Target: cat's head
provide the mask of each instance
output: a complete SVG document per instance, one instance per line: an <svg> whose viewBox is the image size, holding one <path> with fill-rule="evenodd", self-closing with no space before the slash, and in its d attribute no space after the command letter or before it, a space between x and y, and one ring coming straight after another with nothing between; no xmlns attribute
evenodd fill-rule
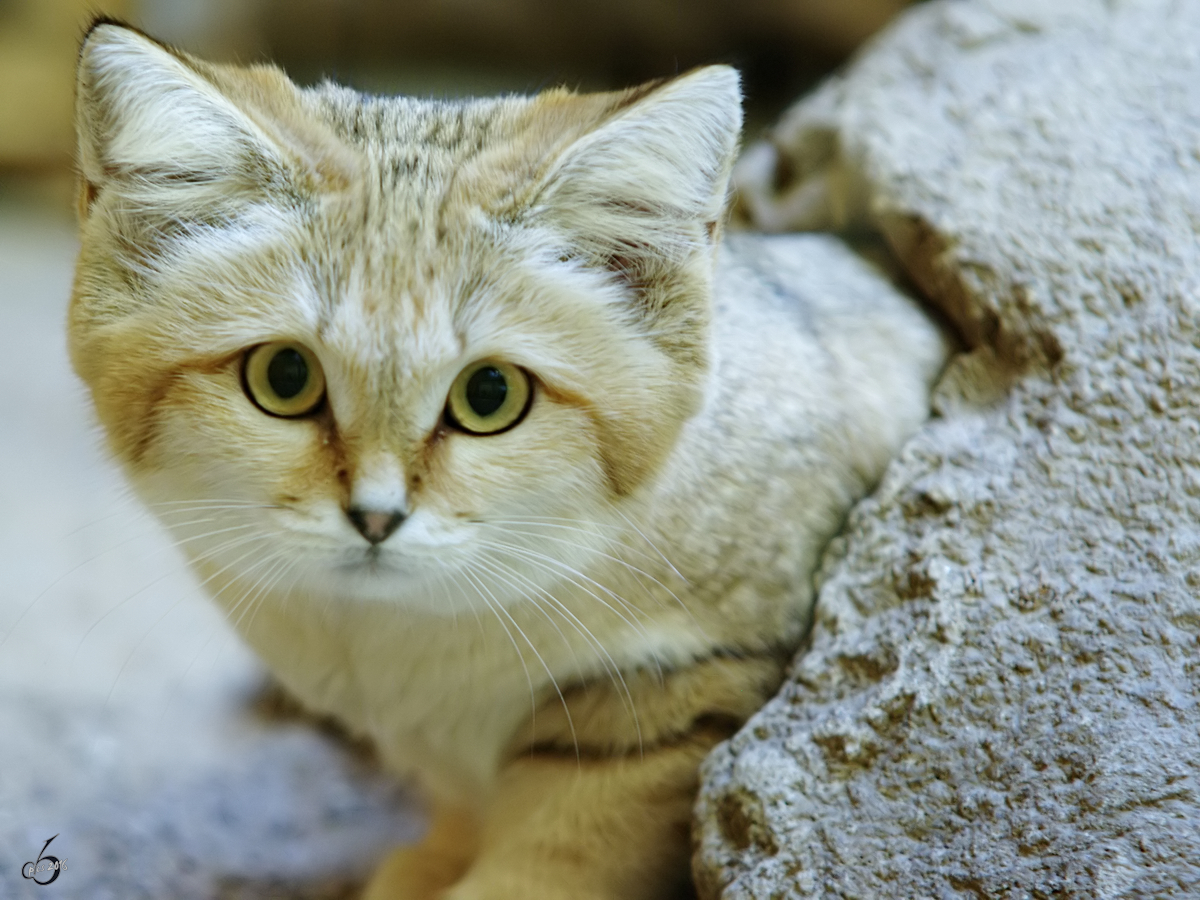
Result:
<svg viewBox="0 0 1200 900"><path fill-rule="evenodd" d="M81 49L77 100L82 244L70 311L70 350L116 453L139 492L182 540L197 566L258 582L286 569L335 593L439 606L447 579L467 591L484 572L514 596L550 581L601 549L614 508L653 480L700 400L706 373L712 262L741 121L737 75L717 66L623 92L581 95L558 89L534 96L448 102L368 97L331 85L300 90L275 68L210 66L113 23L94 26Z"/></svg>

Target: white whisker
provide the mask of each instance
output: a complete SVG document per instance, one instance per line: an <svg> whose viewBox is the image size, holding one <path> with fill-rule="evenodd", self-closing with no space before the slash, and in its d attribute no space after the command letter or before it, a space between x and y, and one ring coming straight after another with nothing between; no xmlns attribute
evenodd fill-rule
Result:
<svg viewBox="0 0 1200 900"><path fill-rule="evenodd" d="M537 517L508 519L486 519L487 525L506 526L534 526L538 528L550 528L568 531L595 538L599 538L606 546L630 551L647 560L657 560L658 557L636 547L632 547L619 539L627 532L619 531L612 536L601 533L592 528L552 521L545 521ZM627 565L626 561L610 556L609 558ZM527 532L542 536L539 532ZM553 539L546 534L546 539ZM558 540L569 543L560 538Z"/></svg>
<svg viewBox="0 0 1200 900"><path fill-rule="evenodd" d="M487 607L495 615L497 620L508 636L521 663L529 689L531 704L531 715L536 718L536 692L533 685L532 677L525 660L524 655L511 632L500 616L499 605L494 603L494 596L491 601L485 596L483 584L467 568L459 571L475 589L477 594ZM525 643L529 644L527 636Z"/></svg>
<svg viewBox="0 0 1200 900"><path fill-rule="evenodd" d="M672 571L675 575L681 579L685 585L689 585L688 579L682 574L666 556L634 522L632 519L619 509L614 507L614 511L624 519L631 529L638 534L655 553Z"/></svg>
<svg viewBox="0 0 1200 900"><path fill-rule="evenodd" d="M486 567L492 575L520 593L525 591L510 576L522 577L536 592L544 593L538 586L528 579L496 560L478 556L473 562L477 565ZM582 666L574 647L565 634L553 619L541 607L537 606L560 636L575 662L575 670L582 670ZM505 570L509 573L508 577L501 569ZM536 599L531 597L529 599L536 603Z"/></svg>
<svg viewBox="0 0 1200 900"><path fill-rule="evenodd" d="M130 651L118 672L106 697L105 709L123 673L135 654L153 631L183 600L183 595L164 611L146 631ZM198 587L204 587L210 580L258 551L252 546L251 550L223 568L214 573L200 583ZM252 544L263 536L252 536L245 539L243 544L248 543Z"/></svg>
<svg viewBox="0 0 1200 900"><path fill-rule="evenodd" d="M180 675L175 679L175 687L171 694L178 693L192 668L216 635L217 631L215 628L194 655L188 665ZM251 566L248 571L252 571L263 563L261 561ZM163 713L164 717L170 701L164 705ZM225 618L228 623L229 614L227 612Z"/></svg>
<svg viewBox="0 0 1200 900"><path fill-rule="evenodd" d="M644 635L646 631L641 624L623 614L599 595L587 588L582 582L587 582L613 599L632 615L647 615L644 611L637 608L606 586L601 584L573 567L555 558L524 547L499 541L491 541L479 540L478 545L485 549L501 549L518 556L529 562L540 566L545 571L568 580L586 592L632 628Z"/></svg>
<svg viewBox="0 0 1200 900"><path fill-rule="evenodd" d="M568 704L554 674L541 654L525 632L512 616L487 588L481 579L475 579L491 598L491 602L483 598L496 615L502 626L508 631L499 616L503 615L522 637L542 666L562 705L577 753L577 762L579 752L578 741L574 724ZM531 723L536 723L537 698L527 666L526 675L529 682L531 701ZM468 569L464 569L463 574L470 578L475 576ZM524 656L520 653L522 661L524 667Z"/></svg>
<svg viewBox="0 0 1200 900"><path fill-rule="evenodd" d="M598 551L562 538L526 530L510 529L509 533L515 533L572 547L585 550L624 567L636 576L643 576L668 593L678 602L683 603L669 587L657 578L625 560L611 554ZM488 523L500 525L504 524L515 525L524 524L517 520L496 520Z"/></svg>
<svg viewBox="0 0 1200 900"><path fill-rule="evenodd" d="M172 570L154 579L107 610L86 629L76 646L71 659L73 663L83 645L94 630L116 611L157 584L175 574ZM226 541L211 549L207 554L224 552L254 541L261 538L256 535L241 535ZM227 531L236 529L223 529Z"/></svg>
<svg viewBox="0 0 1200 900"><path fill-rule="evenodd" d="M533 596L527 595L527 599L549 619L549 615L537 602L537 595L542 596L551 603L556 611L592 646L602 655L600 661L605 673L613 684L632 718L637 732L640 752L642 747L640 723L633 698L620 668L607 649L589 628L564 603L520 573L498 560L491 560L493 564L501 567L512 576L526 582L534 592ZM655 661L661 680L662 674L661 665L655 656ZM578 658L572 648L572 654L576 661L576 669L579 670ZM561 630L556 627L557 631L566 639Z"/></svg>

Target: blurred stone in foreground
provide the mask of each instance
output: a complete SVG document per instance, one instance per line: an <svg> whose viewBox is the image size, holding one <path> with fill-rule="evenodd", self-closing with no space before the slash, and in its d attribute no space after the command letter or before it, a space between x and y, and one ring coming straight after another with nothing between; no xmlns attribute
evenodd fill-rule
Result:
<svg viewBox="0 0 1200 900"><path fill-rule="evenodd" d="M768 145L751 151L739 172L742 214L768 228L872 226L882 232L915 283L957 325L971 349L953 362L937 393L935 417L894 464L876 496L860 505L825 560L812 640L779 696L709 760L697 816L696 880L705 899L827 897L1197 897L1200 887L1200 271L1200 4L1150 0L990 0L930 3L908 14L845 74L790 111Z"/></svg>

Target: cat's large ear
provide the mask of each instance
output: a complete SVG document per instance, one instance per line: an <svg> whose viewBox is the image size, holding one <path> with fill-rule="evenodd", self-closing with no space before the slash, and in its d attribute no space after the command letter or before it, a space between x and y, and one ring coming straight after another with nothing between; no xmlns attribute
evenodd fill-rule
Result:
<svg viewBox="0 0 1200 900"><path fill-rule="evenodd" d="M646 257L683 264L694 251L712 247L724 212L730 173L738 145L742 120L738 72L727 66L709 66L664 83L644 86L618 96L608 117L559 155L538 192L534 211L552 218L586 256L641 281Z"/></svg>
<svg viewBox="0 0 1200 900"><path fill-rule="evenodd" d="M264 67L244 70L208 65L158 43L127 26L103 20L93 25L81 47L77 75L76 120L81 187L80 212L85 219L96 197L110 187L140 195L154 194L154 201L168 205L176 215L190 207L214 214L241 196L308 177L337 176L336 151L325 136L315 135L297 112L297 89L277 70Z"/></svg>
<svg viewBox="0 0 1200 900"><path fill-rule="evenodd" d="M566 256L590 268L607 270L624 285L643 338L656 345L661 355L643 360L633 395L656 398L654 403L635 402L616 404L597 420L605 469L615 492L622 495L644 480L668 453L684 421L699 408L707 366L713 261L742 122L738 74L731 68L714 65L670 81L602 98L606 105L597 124L559 153L535 192L529 209L534 221L564 237Z"/></svg>

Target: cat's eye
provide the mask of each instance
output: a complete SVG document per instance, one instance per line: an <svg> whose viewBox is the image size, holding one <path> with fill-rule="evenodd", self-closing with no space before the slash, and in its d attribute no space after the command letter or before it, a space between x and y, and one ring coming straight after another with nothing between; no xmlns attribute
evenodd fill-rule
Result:
<svg viewBox="0 0 1200 900"><path fill-rule="evenodd" d="M309 414L319 407L325 395L325 379L319 362L311 350L299 343L287 341L277 341L256 346L246 354L243 370L243 382L246 393L259 408L271 415L283 417L297 417Z"/></svg>
<svg viewBox="0 0 1200 900"><path fill-rule="evenodd" d="M480 360L466 367L456 378L451 388L445 414L449 423L463 431L478 435L489 435L504 431L518 424L528 410L532 394L529 376L517 366L494 360Z"/></svg>

